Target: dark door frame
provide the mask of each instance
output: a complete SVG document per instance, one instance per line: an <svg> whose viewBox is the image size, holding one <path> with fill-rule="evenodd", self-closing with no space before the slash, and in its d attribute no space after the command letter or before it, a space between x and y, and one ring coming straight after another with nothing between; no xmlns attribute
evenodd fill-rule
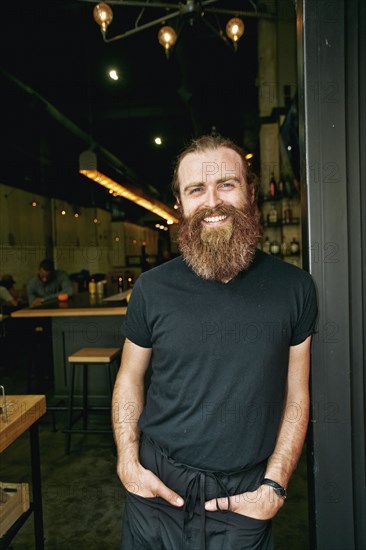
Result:
<svg viewBox="0 0 366 550"><path fill-rule="evenodd" d="M366 376L365 372L366 328L366 223L361 214L366 211L366 80L364 66L366 59L366 3L362 0L299 0L297 8L297 26L300 112L301 172L305 223L303 241L308 250L307 262L318 289L320 314L312 351L312 411L308 439L310 539L312 550L349 550L366 548L366 437Z"/></svg>

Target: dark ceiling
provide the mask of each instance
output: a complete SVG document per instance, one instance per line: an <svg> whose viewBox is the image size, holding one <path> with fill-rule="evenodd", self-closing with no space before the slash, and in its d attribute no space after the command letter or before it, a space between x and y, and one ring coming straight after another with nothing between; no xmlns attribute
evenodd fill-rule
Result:
<svg viewBox="0 0 366 550"><path fill-rule="evenodd" d="M246 29L236 54L197 17L193 25L186 21L170 59L166 60L164 51L157 41L158 26L145 30L127 38L108 44L104 43L99 29L92 17L93 3L77 0L38 0L38 2L7 2L2 5L1 62L2 112L2 144L1 148L2 182L83 205L96 204L103 207L110 199L104 191L78 174L78 156L93 142L107 150L125 166L124 173L163 201L172 202L169 187L174 157L190 138L215 130L232 138L249 150L256 149L258 119L256 79L257 73L257 18L245 18ZM113 5L114 19L108 34L115 35L133 27L140 14L139 25L163 15L165 10L153 8L129 7ZM250 0L217 0L210 7L253 11L254 2ZM207 13L206 17L212 25L224 29L230 15L215 16ZM119 81L112 81L107 74L112 67L120 73ZM162 136L163 144L156 147L153 137Z"/></svg>

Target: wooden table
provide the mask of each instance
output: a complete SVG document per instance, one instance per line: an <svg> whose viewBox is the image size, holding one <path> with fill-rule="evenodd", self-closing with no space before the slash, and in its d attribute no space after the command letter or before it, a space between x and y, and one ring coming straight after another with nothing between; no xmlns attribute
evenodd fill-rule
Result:
<svg viewBox="0 0 366 550"><path fill-rule="evenodd" d="M39 442L38 429L38 421L46 412L46 400L44 395L10 395L6 397L7 409L7 422L4 421L4 415L0 415L0 453L8 447L22 434L29 430L30 435L32 485L33 502L30 509L24 513L0 540L0 549L6 549L15 535L33 511L34 515L35 545L37 550L44 550L43 524L41 484Z"/></svg>

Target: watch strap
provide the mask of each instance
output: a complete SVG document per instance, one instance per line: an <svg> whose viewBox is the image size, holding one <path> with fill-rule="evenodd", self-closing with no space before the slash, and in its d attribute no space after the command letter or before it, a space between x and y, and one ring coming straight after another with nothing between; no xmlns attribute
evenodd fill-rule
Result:
<svg viewBox="0 0 366 550"><path fill-rule="evenodd" d="M264 478L261 483L263 485L268 485L272 487L274 489L278 496L282 497L284 499L288 498L287 497L287 489L282 486L275 481L268 478Z"/></svg>

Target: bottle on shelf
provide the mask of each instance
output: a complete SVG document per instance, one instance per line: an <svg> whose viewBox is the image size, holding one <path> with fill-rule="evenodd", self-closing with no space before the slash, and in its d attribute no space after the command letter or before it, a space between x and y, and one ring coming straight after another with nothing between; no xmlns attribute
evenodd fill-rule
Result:
<svg viewBox="0 0 366 550"><path fill-rule="evenodd" d="M296 196L300 196L300 181L295 178L293 181L293 194Z"/></svg>
<svg viewBox="0 0 366 550"><path fill-rule="evenodd" d="M289 177L287 176L285 180L285 195L287 198L291 198L293 194L292 183Z"/></svg>
<svg viewBox="0 0 366 550"><path fill-rule="evenodd" d="M284 257L289 255L290 251L290 249L289 244L285 237L283 237L281 245L281 255Z"/></svg>
<svg viewBox="0 0 366 550"><path fill-rule="evenodd" d="M283 220L284 224L291 224L292 220L292 211L291 206L289 201L287 201L284 208L283 215Z"/></svg>
<svg viewBox="0 0 366 550"><path fill-rule="evenodd" d="M296 237L293 237L290 244L290 255L294 255L293 256L299 255L300 251L300 245Z"/></svg>
<svg viewBox="0 0 366 550"><path fill-rule="evenodd" d="M276 224L278 221L278 212L274 204L271 204L271 207L269 211L267 216L267 220L269 224Z"/></svg>
<svg viewBox="0 0 366 550"><path fill-rule="evenodd" d="M285 196L285 181L283 175L281 175L280 178L278 185L278 197L281 198Z"/></svg>
<svg viewBox="0 0 366 550"><path fill-rule="evenodd" d="M264 241L262 247L263 252L270 254L270 250L271 244L268 236L266 236Z"/></svg>
<svg viewBox="0 0 366 550"><path fill-rule="evenodd" d="M271 199L277 198L277 184L273 172L269 182L268 194L268 198Z"/></svg>
<svg viewBox="0 0 366 550"><path fill-rule="evenodd" d="M270 253L275 256L279 256L280 254L280 246L276 239L270 243Z"/></svg>

